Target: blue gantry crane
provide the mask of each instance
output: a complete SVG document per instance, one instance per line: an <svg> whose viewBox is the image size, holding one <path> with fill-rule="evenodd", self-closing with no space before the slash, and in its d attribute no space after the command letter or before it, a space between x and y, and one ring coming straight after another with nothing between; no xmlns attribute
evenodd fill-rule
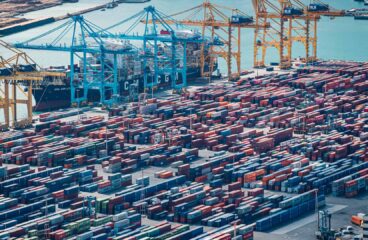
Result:
<svg viewBox="0 0 368 240"><path fill-rule="evenodd" d="M138 13L102 30L94 33L94 37L124 40L134 42L138 41L142 44L140 56L142 58L144 77L144 89L155 88L160 81L166 81L169 79L162 79L162 75L169 78L173 89L179 90L187 86L187 48L188 44L196 44L205 42L201 35L185 29L183 25L178 22L175 29L166 22L166 19L173 19L152 6L148 6ZM124 31L117 33L111 33L111 30L118 31L124 29Z"/></svg>
<svg viewBox="0 0 368 240"><path fill-rule="evenodd" d="M42 34L20 43L12 44L18 48L66 52L70 53L70 76L71 100L72 106L87 101L88 92L91 88L99 90L101 103L109 105L117 101L119 92L118 73L118 55L137 54L137 49L129 44L125 44L118 48L110 47L105 40L98 36L95 32L101 32L103 29L81 16L72 16L68 20L56 27ZM75 63L80 60L80 67ZM107 57L114 60L107 61ZM49 39L53 39L51 42Z"/></svg>

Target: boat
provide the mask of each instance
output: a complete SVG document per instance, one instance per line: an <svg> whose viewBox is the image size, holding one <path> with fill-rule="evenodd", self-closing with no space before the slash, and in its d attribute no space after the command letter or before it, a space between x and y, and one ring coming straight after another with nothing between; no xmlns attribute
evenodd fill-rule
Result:
<svg viewBox="0 0 368 240"><path fill-rule="evenodd" d="M368 8L355 8L351 9L347 11L346 10L346 15L351 16L353 16L361 14L368 14Z"/></svg>
<svg viewBox="0 0 368 240"><path fill-rule="evenodd" d="M354 14L354 19L359 20L368 20L368 14L356 14L355 16Z"/></svg>
<svg viewBox="0 0 368 240"><path fill-rule="evenodd" d="M63 84L58 85L51 82L33 89L33 95L35 99L36 103L34 110L37 111L49 111L57 109L66 108L71 106L70 97L71 99L71 92L69 80L63 78ZM143 92L143 77L132 77L132 78L120 81L119 95L124 98L124 97L128 97L131 91ZM201 76L201 72L200 67L193 67L187 69L187 82L193 82ZM166 89L170 88L171 84L171 75L161 74L158 80L158 89ZM90 90L87 97L89 102L98 102L100 97L99 90ZM111 90L107 89L105 95L106 93L107 98L111 98ZM215 67L214 65L214 70L217 70L217 62ZM82 94L82 89L79 89L80 94ZM180 82L181 77L179 77ZM208 68L208 65L205 67Z"/></svg>
<svg viewBox="0 0 368 240"><path fill-rule="evenodd" d="M114 8L118 6L118 3L113 0L113 1L106 4L106 8L109 9L110 9Z"/></svg>
<svg viewBox="0 0 368 240"><path fill-rule="evenodd" d="M151 1L149 0L119 0L120 3L145 3Z"/></svg>
<svg viewBox="0 0 368 240"><path fill-rule="evenodd" d="M45 18L41 18L24 21L11 25L1 28L0 29L0 36L5 36L23 31L36 27L42 26L56 21L54 17L47 17Z"/></svg>
<svg viewBox="0 0 368 240"><path fill-rule="evenodd" d="M54 66L44 70L62 72L66 73L66 78L54 77L45 77L41 83L33 86L33 93L36 103L34 111L49 111L62 108L66 108L71 106L70 72L70 66ZM148 61L146 69L143 69L143 60L136 54L129 56L121 56L120 62L118 70L119 74L118 79L119 87L118 98L122 100L131 99L132 92L136 93L143 92L144 80L144 72L148 73L148 83L153 77L153 62ZM192 43L187 45L187 83L194 82L201 76L200 58L201 48L201 44L197 43ZM169 89L172 85L172 76L168 73L161 73L158 77L157 89ZM87 102L100 102L100 94L98 89L93 89L88 91ZM83 61L74 67L76 78L73 83L82 81L82 70L84 65ZM206 56L205 72L209 72L211 64L213 64L211 68L215 73L218 69L217 59L211 61ZM86 63L89 69L88 72L98 72L100 65L92 60ZM158 48L162 55L166 51L170 51L169 46L164 45ZM108 99L113 97L111 89L106 89L105 95ZM180 73L177 77L178 84L184 78ZM119 43L115 42L111 42L111 47L115 48ZM106 54L107 61L113 61L113 56L109 59L110 55ZM77 89L77 95L83 93L82 89ZM205 54L209 54L208 47L204 50ZM91 79L94 76L86 76ZM186 32L182 34L190 34ZM80 95L75 97L82 97Z"/></svg>

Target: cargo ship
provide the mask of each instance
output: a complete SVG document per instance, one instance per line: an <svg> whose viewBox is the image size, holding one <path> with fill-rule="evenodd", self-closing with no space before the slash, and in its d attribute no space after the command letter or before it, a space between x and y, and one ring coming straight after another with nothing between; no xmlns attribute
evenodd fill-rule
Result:
<svg viewBox="0 0 368 240"><path fill-rule="evenodd" d="M0 29L0 36L5 36L9 35L23 31L36 27L42 26L47 24L55 22L55 18L53 17L47 17L45 18L35 19L23 21L20 22L12 25L1 28Z"/></svg>
<svg viewBox="0 0 368 240"><path fill-rule="evenodd" d="M106 4L106 8L110 9L114 8L118 6L118 3L113 0L113 1L110 2Z"/></svg>
<svg viewBox="0 0 368 240"><path fill-rule="evenodd" d="M354 19L359 20L368 20L368 14L358 14L354 16Z"/></svg>
<svg viewBox="0 0 368 240"><path fill-rule="evenodd" d="M364 14L368 14L368 8L355 8L351 9L347 11L346 10L346 15L349 16L354 16Z"/></svg>
<svg viewBox="0 0 368 240"><path fill-rule="evenodd" d="M120 0L117 2L122 3L145 3L151 1L149 0Z"/></svg>
<svg viewBox="0 0 368 240"><path fill-rule="evenodd" d="M54 77L45 77L41 83L33 87L33 94L36 102L35 111L47 111L69 107L71 104L70 71L70 66L53 66L45 70L50 71L66 72L66 78ZM153 77L153 60L149 60L145 69L143 69L143 60L138 56L128 56L124 55L119 59L118 74L119 90L118 97L122 100L127 99L135 93L143 92L144 80L144 72L148 72L148 82L152 81ZM188 83L201 77L200 55L201 51L201 45L197 43L187 44L187 73L186 75ZM91 56L86 64L87 72L87 78L92 79L94 74L98 74L101 66L99 62ZM169 89L172 85L172 81L170 73L161 73L158 77L157 89ZM218 68L217 58L212 57L212 61L207 60L204 67L204 71L207 72L211 69L216 72ZM91 89L88 93L88 102L99 102L100 96L99 90ZM81 81L84 62L80 62L74 66L76 76L74 82ZM163 45L160 49L160 55L169 54L170 48ZM104 95L108 98L112 97L112 93L111 89L107 89ZM183 78L179 73L176 81L180 83ZM113 62L113 57L109 58L108 53L106 57L108 62ZM208 46L204 50L205 55L209 55ZM82 89L77 89L77 93L82 94ZM205 59L210 59L206 57Z"/></svg>
<svg viewBox="0 0 368 240"><path fill-rule="evenodd" d="M35 111L48 111L63 108L70 107L71 92L69 79L66 78L62 79L56 79L56 77L51 78L46 78L42 84L33 89L33 95L36 102ZM143 92L143 76L139 77L136 77L120 81L120 95L123 97L128 97L132 88L137 88L137 92ZM201 76L201 71L200 67L190 67L187 71L187 79L189 82L195 80ZM159 83L158 88L167 88L171 86L171 75L160 75L158 81ZM89 101L93 102L99 100L99 90L90 90L88 97ZM111 92L107 91L106 94L111 96ZM217 70L217 64L215 64L214 69ZM208 68L208 65L205 67Z"/></svg>

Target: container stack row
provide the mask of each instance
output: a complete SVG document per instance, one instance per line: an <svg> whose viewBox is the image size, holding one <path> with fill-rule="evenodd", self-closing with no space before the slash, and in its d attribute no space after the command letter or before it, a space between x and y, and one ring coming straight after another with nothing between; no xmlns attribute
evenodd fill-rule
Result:
<svg viewBox="0 0 368 240"><path fill-rule="evenodd" d="M96 113L91 114L89 109L41 115L39 122L29 129L0 133L0 238L11 239L21 238L62 240L69 239L230 239L253 239L253 230L268 231L312 212L325 205L325 196L331 194L338 197L354 197L368 189L368 111L367 84L368 64L335 61L321 63L292 72L253 77L244 76L232 83L207 85L184 93L146 101L109 109L109 116Z"/></svg>

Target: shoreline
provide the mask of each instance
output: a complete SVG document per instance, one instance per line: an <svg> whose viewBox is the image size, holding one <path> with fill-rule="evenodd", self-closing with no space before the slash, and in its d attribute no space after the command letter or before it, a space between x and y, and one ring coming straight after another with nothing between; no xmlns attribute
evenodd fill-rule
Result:
<svg viewBox="0 0 368 240"><path fill-rule="evenodd" d="M54 17L55 21L58 21L66 19L72 16L80 15L91 12L102 9L106 7L106 4L102 4L104 5L99 5L94 7L90 7L90 8L78 11L68 14L63 15L58 17Z"/></svg>
<svg viewBox="0 0 368 240"><path fill-rule="evenodd" d="M41 6L37 9L32 10L28 12L20 13L17 14L12 17L14 19L18 18L19 21L12 22L8 25L6 25L0 28L0 37L4 37L7 36L37 27L62 20L64 20L72 16L80 15L99 10L106 8L106 2L103 3L96 6L90 7L76 11L71 13L67 13L60 16L53 16L42 18L25 18L21 15L25 14L38 11L55 7L65 4L61 2L52 6ZM120 4L125 4L123 3L132 4L137 4L149 2L151 0L118 0L120 1L115 1L116 7Z"/></svg>
<svg viewBox="0 0 368 240"><path fill-rule="evenodd" d="M42 4L40 4L32 6L32 4L26 3L20 3L18 4L16 3L0 2L0 8L4 8L0 16L0 22L1 28L3 28L8 27L17 23L22 23L31 20L35 20L30 18L24 17L24 15L30 13L42 10L60 6L64 4L62 0L55 0L53 1L47 2L42 2Z"/></svg>
<svg viewBox="0 0 368 240"><path fill-rule="evenodd" d="M37 27L45 25L51 23L59 21L64 20L71 17L72 16L80 15L99 10L106 8L106 3L104 3L99 5L91 7L70 13L64 14L60 16L56 16L43 18L28 19L24 18L18 18L21 19L19 20L24 19L24 21L18 22L0 28L0 37L4 37ZM47 9L47 7L43 7L45 8L40 8L36 10L35 11L37 11ZM116 3L120 4L125 2L121 1L117 1ZM63 4L59 4L51 7L50 8L62 5ZM15 16L21 17L19 13ZM34 12L34 11L29 11L31 12L27 12L27 13ZM142 2L147 2L147 0L146 0ZM139 3L141 2L136 2Z"/></svg>
<svg viewBox="0 0 368 240"><path fill-rule="evenodd" d="M80 15L98 10L102 9L106 7L106 4L101 4L103 5L100 5L81 10L71 13L70 13L55 17L50 17L33 19L29 19L25 21L19 22L15 24L0 28L0 37L3 37L18 33L22 31L28 30L37 27L41 26L66 19L72 16ZM41 10L43 9L38 9Z"/></svg>

